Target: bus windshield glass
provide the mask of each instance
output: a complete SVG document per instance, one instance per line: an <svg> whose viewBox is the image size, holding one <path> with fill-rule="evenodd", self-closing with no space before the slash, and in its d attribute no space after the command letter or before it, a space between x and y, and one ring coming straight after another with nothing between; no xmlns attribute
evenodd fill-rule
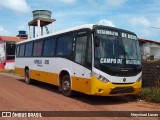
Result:
<svg viewBox="0 0 160 120"><path fill-rule="evenodd" d="M140 66L141 64L140 50L138 41L136 35L130 33L113 31L102 29L104 30L96 30L96 36L98 36L99 40L99 45L97 46L95 46L95 59L94 61L95 67L99 67L100 65L104 65L110 67L127 68L136 66Z"/></svg>

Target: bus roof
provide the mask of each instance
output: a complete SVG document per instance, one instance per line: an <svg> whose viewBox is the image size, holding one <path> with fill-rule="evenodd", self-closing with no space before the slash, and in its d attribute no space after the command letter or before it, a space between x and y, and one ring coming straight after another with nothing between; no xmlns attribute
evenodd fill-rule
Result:
<svg viewBox="0 0 160 120"><path fill-rule="evenodd" d="M16 43L18 44L27 42L32 41L43 38L48 37L55 35L56 35L69 32L76 30L84 29L87 28L85 29L89 28L87 29L93 29L94 24L84 24L86 25L82 25L68 29L56 32L49 34L38 37L37 37L23 41Z"/></svg>
<svg viewBox="0 0 160 120"><path fill-rule="evenodd" d="M27 42L32 41L43 38L50 37L51 36L60 34L70 32L75 30L86 29L87 29L87 28L92 30L94 27L94 26L99 27L106 27L111 28L117 30L124 31L125 32L129 32L133 34L136 34L133 32L131 32L123 29L111 27L109 26L100 25L96 24L84 24L86 25L82 25L68 29L59 31L57 32L52 33L38 37L37 37L23 41L16 43L18 44Z"/></svg>

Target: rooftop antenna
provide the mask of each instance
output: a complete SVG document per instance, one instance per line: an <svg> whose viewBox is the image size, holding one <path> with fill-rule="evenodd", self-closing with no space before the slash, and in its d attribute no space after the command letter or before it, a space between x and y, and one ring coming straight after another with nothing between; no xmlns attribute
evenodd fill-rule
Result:
<svg viewBox="0 0 160 120"><path fill-rule="evenodd" d="M45 26L46 32L48 35L49 33L49 31L47 26Z"/></svg>
<svg viewBox="0 0 160 120"><path fill-rule="evenodd" d="M36 36L35 34L36 30L35 30L37 26L37 29L38 37L43 36L43 28L45 27L47 35L48 33L49 35L49 31L47 25L52 24L52 32L54 32L54 23L56 20L51 18L51 16L52 12L47 10L35 10L31 13L33 13L33 20L28 23L28 28L29 26L28 31L28 35L29 37L27 38L30 38L30 27L33 26L33 38L37 37Z"/></svg>

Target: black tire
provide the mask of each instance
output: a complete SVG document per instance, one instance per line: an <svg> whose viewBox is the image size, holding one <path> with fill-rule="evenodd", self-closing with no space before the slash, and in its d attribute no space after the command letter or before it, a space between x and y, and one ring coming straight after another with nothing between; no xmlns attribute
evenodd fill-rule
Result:
<svg viewBox="0 0 160 120"><path fill-rule="evenodd" d="M26 69L25 72L25 83L27 84L31 84L31 82L32 82L30 78L30 74L28 69Z"/></svg>
<svg viewBox="0 0 160 120"><path fill-rule="evenodd" d="M62 79L62 83L61 86L62 92L64 96L71 97L73 95L73 91L71 89L71 83L70 76L69 75L65 75Z"/></svg>

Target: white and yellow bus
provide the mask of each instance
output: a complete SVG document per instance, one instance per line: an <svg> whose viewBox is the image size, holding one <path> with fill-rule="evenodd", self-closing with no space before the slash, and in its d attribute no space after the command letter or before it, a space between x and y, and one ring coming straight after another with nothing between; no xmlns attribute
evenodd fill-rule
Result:
<svg viewBox="0 0 160 120"><path fill-rule="evenodd" d="M16 73L20 75L25 77L25 82L29 84L32 82L32 79L40 81L59 86L59 88L65 96L71 96L75 90L76 91L91 95L108 96L133 95L138 94L141 88L142 84L142 71L140 51L139 45L136 34L129 31L111 27L98 25L93 25L89 24L76 27L66 30L43 36L37 38L31 39L21 42L17 43L16 56Z"/></svg>

